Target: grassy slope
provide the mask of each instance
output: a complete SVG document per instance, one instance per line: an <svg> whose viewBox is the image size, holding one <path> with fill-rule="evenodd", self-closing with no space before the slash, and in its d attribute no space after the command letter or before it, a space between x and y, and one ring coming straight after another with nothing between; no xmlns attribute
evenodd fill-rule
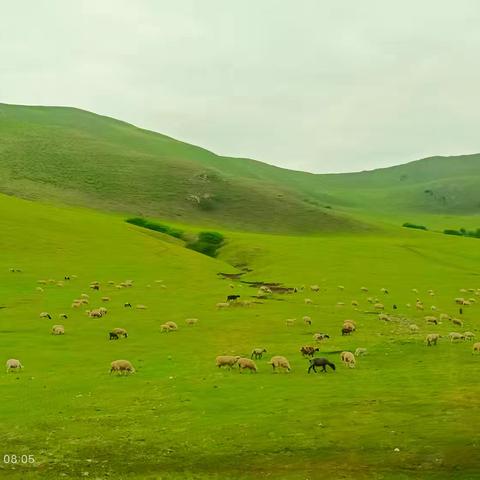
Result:
<svg viewBox="0 0 480 480"><path fill-rule="evenodd" d="M354 229L363 228L358 222L332 213L318 205L305 202L303 196L293 190L291 185L279 183L269 177L269 172L282 170L256 162L217 156L208 151L153 132L146 131L120 121L71 108L41 107L25 107L0 104L0 191L35 199L47 199L98 208L165 217L183 222L227 225L232 228L268 231L306 231ZM203 196L207 194L212 198L199 205L188 199L189 195ZM258 174L239 175L239 169L246 172L253 164Z"/></svg>
<svg viewBox="0 0 480 480"><path fill-rule="evenodd" d="M457 312L452 302L460 287L479 287L480 259L478 240L449 237L432 233L383 228L383 236L336 234L308 237L227 233L229 241L218 261L204 257L109 216L85 210L50 207L0 195L0 251L0 301L6 308L0 310L0 360L18 356L26 367L22 374L0 374L2 394L0 432L4 453L34 454L37 467L0 468L0 477L12 479L80 477L87 471L90 478L139 478L252 479L265 474L274 479L334 478L375 479L473 479L480 467L477 401L480 390L476 379L480 371L479 359L471 354L471 344L452 345L444 340L435 348L426 348L422 340L428 331L450 332L451 324L427 328L420 314L404 306L416 298L411 289L420 288L420 298L446 312ZM246 262L254 269L247 279L282 281L290 285L319 283L323 292L296 294L244 308L217 311L213 306L232 291L247 296L255 291L239 285L233 290L215 274L230 268L221 261ZM213 357L222 353L248 354L253 346L266 346L269 354L284 354L292 361L293 373L273 375L265 359L259 362L258 375L216 370ZM338 364L336 373L308 375L298 349L309 342L314 331L327 331L333 336L321 351ZM399 313L421 325L421 335L410 335L404 323L380 323L358 288L364 284L377 296L381 287L388 287L391 295L380 298L390 311L393 301L400 306ZM71 300L83 292L91 293L91 306L99 306L102 294L111 296L108 317L95 320L70 307ZM370 352L353 371L339 365L337 351L359 347L367 347ZM139 370L132 378L109 377L108 363L117 358L129 358ZM107 286L97 293L88 290L89 282L127 279L134 279L134 288L118 290ZM38 278L62 279L65 273L79 275L63 287L47 286L44 292L35 291ZM478 331L479 306L475 305L465 312L465 330ZM355 318L359 330L352 338L337 335L344 318ZM126 341L108 342L107 331L114 326L126 327L131 335ZM313 318L313 326L286 327L283 320L308 314ZM177 321L181 327L177 333L161 334L158 326L167 320ZM48 321L37 316L44 309L55 315L67 311L70 319ZM53 323L65 323L67 335L53 338L48 332ZM123 309L123 301L147 304L147 311ZM183 318L199 317L198 326L186 328ZM361 303L357 312L349 304L353 298ZM315 305L305 306L304 296L313 297ZM9 273L10 266L23 268L23 273ZM428 288L436 289L436 297L425 295ZM167 289L154 282L163 279ZM335 287L345 285L344 293Z"/></svg>
<svg viewBox="0 0 480 480"><path fill-rule="evenodd" d="M363 230L368 227L358 220L372 213L377 217L396 222L413 221L421 215L437 215L435 222L446 228L439 217L446 215L478 216L480 205L477 192L480 186L480 155L449 157L434 157L399 166L367 172L332 175L318 175L282 169L253 160L223 157L198 147L109 118L72 108L15 106L0 104L0 191L25 197L159 217L185 223L205 224L241 230L292 233L305 232ZM212 198L199 205L187 198L192 194L200 196L207 194ZM464 225L473 229L479 225Z"/></svg>

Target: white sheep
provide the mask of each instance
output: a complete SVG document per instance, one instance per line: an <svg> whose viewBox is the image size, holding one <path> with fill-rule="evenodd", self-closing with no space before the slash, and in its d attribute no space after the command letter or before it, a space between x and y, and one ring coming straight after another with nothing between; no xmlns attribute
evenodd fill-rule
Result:
<svg viewBox="0 0 480 480"><path fill-rule="evenodd" d="M24 368L20 361L16 359L8 359L6 363L6 369L7 373L13 370L18 371Z"/></svg>
<svg viewBox="0 0 480 480"><path fill-rule="evenodd" d="M239 358L237 362L240 371L247 369L256 373L257 371L257 367L254 361L248 358Z"/></svg>
<svg viewBox="0 0 480 480"><path fill-rule="evenodd" d="M221 355L216 357L216 365L218 368L228 366L226 367L232 368L238 361L241 357L239 356L225 355Z"/></svg>
<svg viewBox="0 0 480 480"><path fill-rule="evenodd" d="M178 330L178 325L174 322L172 321L168 321L164 324L170 327L170 330L174 331Z"/></svg>
<svg viewBox="0 0 480 480"><path fill-rule="evenodd" d="M273 371L274 371L278 368L284 369L285 370L289 372L291 371L291 369L289 361L283 356L275 356L271 358L272 359L268 363L272 365Z"/></svg>
<svg viewBox="0 0 480 480"><path fill-rule="evenodd" d="M309 298L305 298L304 301L305 304L313 304L313 301Z"/></svg>
<svg viewBox="0 0 480 480"><path fill-rule="evenodd" d="M51 334L56 335L64 335L65 333L65 329L63 325L54 325L52 328Z"/></svg>
<svg viewBox="0 0 480 480"><path fill-rule="evenodd" d="M420 329L419 328L416 324L411 324L410 323L409 328L412 333L416 333L419 332Z"/></svg>
<svg viewBox="0 0 480 480"><path fill-rule="evenodd" d="M160 327L161 328L161 332L170 332L172 330L170 326L166 324L162 324Z"/></svg>
<svg viewBox="0 0 480 480"><path fill-rule="evenodd" d="M467 331L468 332L464 332L463 334L466 340L471 340L475 338L475 334L473 332Z"/></svg>
<svg viewBox="0 0 480 480"><path fill-rule="evenodd" d="M340 355L341 360L344 364L350 368L355 368L356 362L355 357L353 353L349 351L343 351Z"/></svg>
<svg viewBox="0 0 480 480"><path fill-rule="evenodd" d="M111 363L110 375L113 372L124 374L129 375L127 374L135 373L135 369L129 360L116 360Z"/></svg>
<svg viewBox="0 0 480 480"><path fill-rule="evenodd" d="M448 336L449 337L451 342L453 343L454 341L461 340L465 340L465 339L464 335L457 332L450 332Z"/></svg>
<svg viewBox="0 0 480 480"><path fill-rule="evenodd" d="M455 318L453 318L452 321L452 323L459 326L463 326L463 321L459 319Z"/></svg>
<svg viewBox="0 0 480 480"><path fill-rule="evenodd" d="M147 306L146 306L142 304L137 304L136 307L138 309L143 310L147 309Z"/></svg>
<svg viewBox="0 0 480 480"><path fill-rule="evenodd" d="M473 344L473 353L478 352L480 352L480 342L477 342Z"/></svg>
<svg viewBox="0 0 480 480"><path fill-rule="evenodd" d="M384 304L380 303L375 303L374 306L375 309L378 310L384 310L385 308Z"/></svg>
<svg viewBox="0 0 480 480"><path fill-rule="evenodd" d="M222 309L230 307L230 303L228 302L220 302L216 304L216 308L218 309Z"/></svg>
<svg viewBox="0 0 480 480"><path fill-rule="evenodd" d="M291 319L286 319L285 322L286 326L293 326L295 323L296 319L295 319L289 318Z"/></svg>
<svg viewBox="0 0 480 480"><path fill-rule="evenodd" d="M312 321L311 317L307 316L305 316L304 315L303 320L306 325L312 325Z"/></svg>
<svg viewBox="0 0 480 480"><path fill-rule="evenodd" d="M52 318L50 314L47 312L41 312L39 316L41 317L39 318L46 318L50 319Z"/></svg>
<svg viewBox="0 0 480 480"><path fill-rule="evenodd" d="M319 292L320 288L319 285L311 285L310 288L311 291L314 292Z"/></svg>
<svg viewBox="0 0 480 480"><path fill-rule="evenodd" d="M197 318L187 318L185 321L186 324L192 326L197 324L198 320Z"/></svg>
<svg viewBox="0 0 480 480"><path fill-rule="evenodd" d="M366 348L365 348L360 347L356 349L354 354L356 357L366 355L368 353Z"/></svg>
<svg viewBox="0 0 480 480"><path fill-rule="evenodd" d="M428 346L437 345L437 341L441 338L441 335L439 334L433 333L435 334L428 334L426 337L425 341L427 345Z"/></svg>

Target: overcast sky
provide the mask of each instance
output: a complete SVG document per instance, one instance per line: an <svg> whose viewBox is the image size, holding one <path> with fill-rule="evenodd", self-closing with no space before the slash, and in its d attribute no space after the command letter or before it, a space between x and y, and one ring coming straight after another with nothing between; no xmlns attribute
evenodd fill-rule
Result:
<svg viewBox="0 0 480 480"><path fill-rule="evenodd" d="M318 172L332 172L368 169L400 163L435 154L447 155L480 152L480 3L476 0L361 0L83 0L18 0L0 2L0 102L10 103L76 106L113 117L187 141L225 155L250 157L285 167Z"/></svg>

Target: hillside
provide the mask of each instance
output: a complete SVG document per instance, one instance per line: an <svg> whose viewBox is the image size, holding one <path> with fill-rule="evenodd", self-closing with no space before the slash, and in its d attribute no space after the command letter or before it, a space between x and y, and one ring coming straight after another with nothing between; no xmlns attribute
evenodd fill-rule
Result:
<svg viewBox="0 0 480 480"><path fill-rule="evenodd" d="M290 172L254 161L221 157L203 149L109 118L76 109L56 107L29 107L0 104L0 192L32 199L48 200L108 210L160 217L191 223L227 226L238 229L293 232L298 231L328 231L362 229L361 224L322 207L321 203L294 190L294 182L278 181L276 175L284 176L288 181ZM312 175L292 172L292 176L314 177Z"/></svg>
<svg viewBox="0 0 480 480"><path fill-rule="evenodd" d="M242 230L287 233L365 230L371 228L355 218L359 213L382 212L394 218L412 219L408 213L429 214L473 215L480 213L480 201L477 194L480 184L480 155L429 158L394 167L348 174L314 174L278 168L255 160L225 157L154 132L144 130L120 121L73 108L19 106L0 104L0 192L25 198L92 207L97 209L169 219L176 222Z"/></svg>

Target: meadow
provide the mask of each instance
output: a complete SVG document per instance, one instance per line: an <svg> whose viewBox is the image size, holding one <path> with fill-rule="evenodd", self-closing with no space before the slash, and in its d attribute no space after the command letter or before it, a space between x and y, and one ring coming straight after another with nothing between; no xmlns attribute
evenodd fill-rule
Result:
<svg viewBox="0 0 480 480"><path fill-rule="evenodd" d="M0 479L102 478L121 479L253 479L262 476L273 479L476 479L480 470L478 410L480 355L472 355L472 342L451 343L443 337L435 348L424 346L426 333L458 331L450 322L427 326L423 318L434 304L438 313L460 314L454 300L463 288L480 288L480 241L402 228L380 221L361 232L342 231L311 235L278 235L222 230L227 242L215 259L185 248L180 240L126 223L124 216L80 208L32 202L2 195L0 199L0 362L17 357L25 367L20 373L0 373L0 419L1 455L34 455L35 464L0 464ZM222 354L249 356L254 346L267 348L256 374L215 368L215 356ZM308 362L299 352L301 345L314 344L314 332L328 332L331 338L319 344L320 353L338 366L335 372L307 374ZM256 300L257 289L239 281L222 279L218 272L241 272L233 265L249 267L241 281L275 282L305 290ZM83 309L71 309L71 302L82 293L88 293L91 307L107 306L107 316L90 319ZM463 308L464 329L478 334L480 304ZM138 372L128 376L109 375L110 361L122 358L130 360ZM342 366L338 352L366 347L369 354L358 358L355 370ZM292 372L274 374L267 362L272 355L284 355L291 361ZM398 320L381 322L366 297L376 296ZM233 292L253 302L249 307L214 308ZM356 320L358 330L349 336L340 336L342 321L348 318ZM108 332L116 326L128 329L129 338L109 342ZM160 324L173 320L180 326L177 332L161 333ZM51 326L58 323L65 324L65 336L50 335ZM425 312L414 310L417 296L425 302ZM134 287L118 289L113 285L129 279ZM421 332L412 335L407 324L416 322ZM186 326L185 318L199 318L196 326ZM100 281L100 291L89 289L91 281ZM301 322L304 314L312 317L311 327ZM318 294L307 289L313 283L321 286ZM52 320L38 317L43 310L52 314ZM293 327L284 325L287 318L297 318ZM146 310L135 309L136 303L148 306ZM56 280L41 286L37 280ZM102 305L101 296L112 299ZM67 312L68 319L57 318Z"/></svg>

